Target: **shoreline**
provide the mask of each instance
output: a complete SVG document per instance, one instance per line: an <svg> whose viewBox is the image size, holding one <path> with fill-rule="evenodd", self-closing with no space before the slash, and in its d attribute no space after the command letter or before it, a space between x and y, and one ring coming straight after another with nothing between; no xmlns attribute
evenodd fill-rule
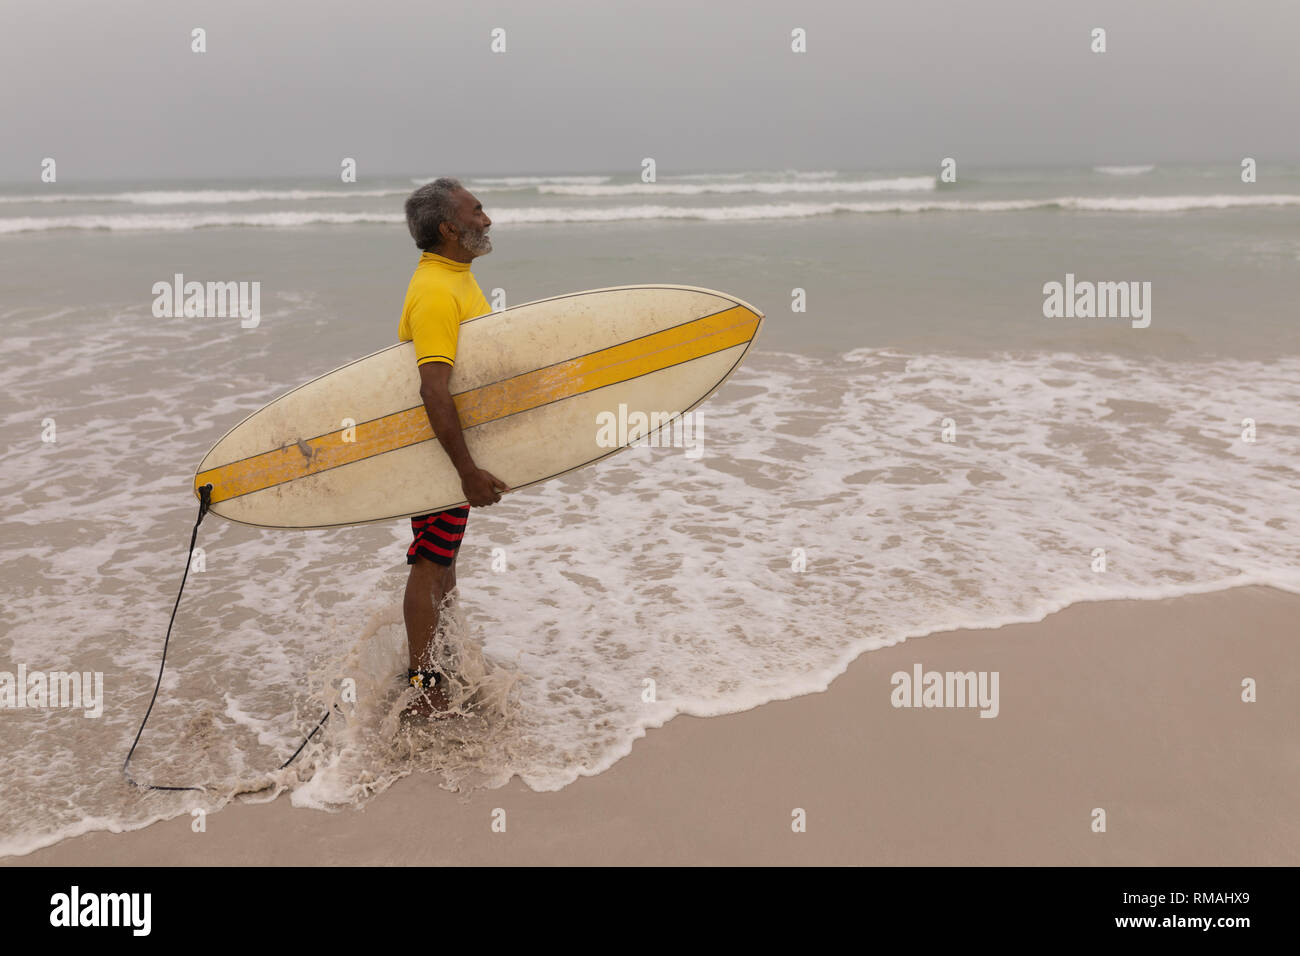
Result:
<svg viewBox="0 0 1300 956"><path fill-rule="evenodd" d="M883 865L1294 865L1300 862L1300 824L1292 810L1300 774L1292 727L1300 694L1300 596L1258 584L1173 598L1076 603L1037 622L932 634L862 654L825 690L714 718L679 716L635 741L630 754L605 771L553 792L534 792L515 778L506 787L454 795L423 775L404 778L360 809L329 812L293 808L285 793L269 803L234 803L207 818L207 833L192 834L188 814L128 832L97 831L0 862L0 866L89 865L875 864ZM985 720L972 708L895 708L890 677L920 664L926 672L998 672L999 716ZM1241 702L1243 678L1258 682L1258 702ZM795 808L806 812L807 831L791 832ZM1106 812L1106 833L1092 832L1096 808ZM505 811L506 832L492 832L494 810Z"/></svg>

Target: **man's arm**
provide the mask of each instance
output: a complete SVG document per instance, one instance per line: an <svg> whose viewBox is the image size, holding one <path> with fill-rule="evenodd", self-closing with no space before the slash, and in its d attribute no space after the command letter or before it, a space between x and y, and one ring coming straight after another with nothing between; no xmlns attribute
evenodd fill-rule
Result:
<svg viewBox="0 0 1300 956"><path fill-rule="evenodd" d="M433 431L460 476L466 499L471 506L478 507L490 505L500 500L500 492L509 491L509 487L485 470L476 466L467 448L459 419L449 387L452 366L444 362L429 362L419 367L421 382L420 393Z"/></svg>

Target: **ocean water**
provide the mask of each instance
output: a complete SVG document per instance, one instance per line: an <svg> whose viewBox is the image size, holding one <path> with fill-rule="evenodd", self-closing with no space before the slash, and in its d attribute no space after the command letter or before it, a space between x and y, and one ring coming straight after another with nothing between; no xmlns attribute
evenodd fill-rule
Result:
<svg viewBox="0 0 1300 956"><path fill-rule="evenodd" d="M208 787L203 793L144 793L124 784L120 765L148 703L196 509L189 485L195 464L228 427L288 388L392 342L415 252L400 207L418 176L336 187L316 182L105 183L0 189L0 583L0 669L103 671L103 716L62 709L0 709L0 761L9 784L0 807L0 855L22 854L81 831L127 829L238 799L288 798L300 807L357 808L406 773L434 773L449 791L498 786L516 775L536 789L556 789L612 766L644 732L682 713L713 716L824 688L860 653L935 631L1038 619L1075 601L1171 596L1256 582L1300 591L1300 315L1300 168L1260 168L1260 182L1245 186L1230 166L969 171L949 185L920 170L678 173L649 186L618 174L465 178L493 219L494 252L473 265L482 288L510 304L598 286L667 281L716 288L745 298L769 316L751 359L703 409L704 453L642 448L472 512L445 642L470 719L417 732L398 727L407 523L305 532L264 531L207 518L199 532L205 570L192 572L176 623L162 692L131 768L141 781ZM154 318L152 285L179 273L188 280L261 282L261 324L245 330L236 318ZM1043 285L1076 280L1151 282L1150 326L1119 318L1045 319ZM337 713L286 771L275 771L333 703ZM338 699L345 678L356 683L356 703Z"/></svg>

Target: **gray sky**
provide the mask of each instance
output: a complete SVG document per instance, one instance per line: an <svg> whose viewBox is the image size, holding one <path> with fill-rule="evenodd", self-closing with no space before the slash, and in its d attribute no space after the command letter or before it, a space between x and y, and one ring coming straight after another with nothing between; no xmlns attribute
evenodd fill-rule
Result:
<svg viewBox="0 0 1300 956"><path fill-rule="evenodd" d="M761 168L933 167L944 156L979 165L1236 161L1249 154L1261 162L1300 161L1300 4L1292 0L895 0L729 0L626 3L609 0L516 0L486 3L331 0L121 0L4 0L0 7L0 180L35 181L44 155L57 159L60 180L307 176L337 177L341 157L356 157L362 175L637 170L643 155L656 158L660 171ZM492 55L488 35L495 26L507 30L508 53ZM207 28L208 53L189 53L189 30ZM1090 29L1107 28L1109 52L1089 53ZM790 53L790 30L807 29L808 53Z"/></svg>

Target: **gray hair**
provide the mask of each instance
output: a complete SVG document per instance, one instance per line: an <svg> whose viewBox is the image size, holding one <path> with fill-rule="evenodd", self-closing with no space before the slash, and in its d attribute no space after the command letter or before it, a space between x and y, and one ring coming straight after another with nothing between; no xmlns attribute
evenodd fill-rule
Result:
<svg viewBox="0 0 1300 956"><path fill-rule="evenodd" d="M443 177L418 187L406 200L405 211L409 231L417 246L426 252L441 243L439 227L442 222L455 222L453 195L459 190L464 188L457 178Z"/></svg>

